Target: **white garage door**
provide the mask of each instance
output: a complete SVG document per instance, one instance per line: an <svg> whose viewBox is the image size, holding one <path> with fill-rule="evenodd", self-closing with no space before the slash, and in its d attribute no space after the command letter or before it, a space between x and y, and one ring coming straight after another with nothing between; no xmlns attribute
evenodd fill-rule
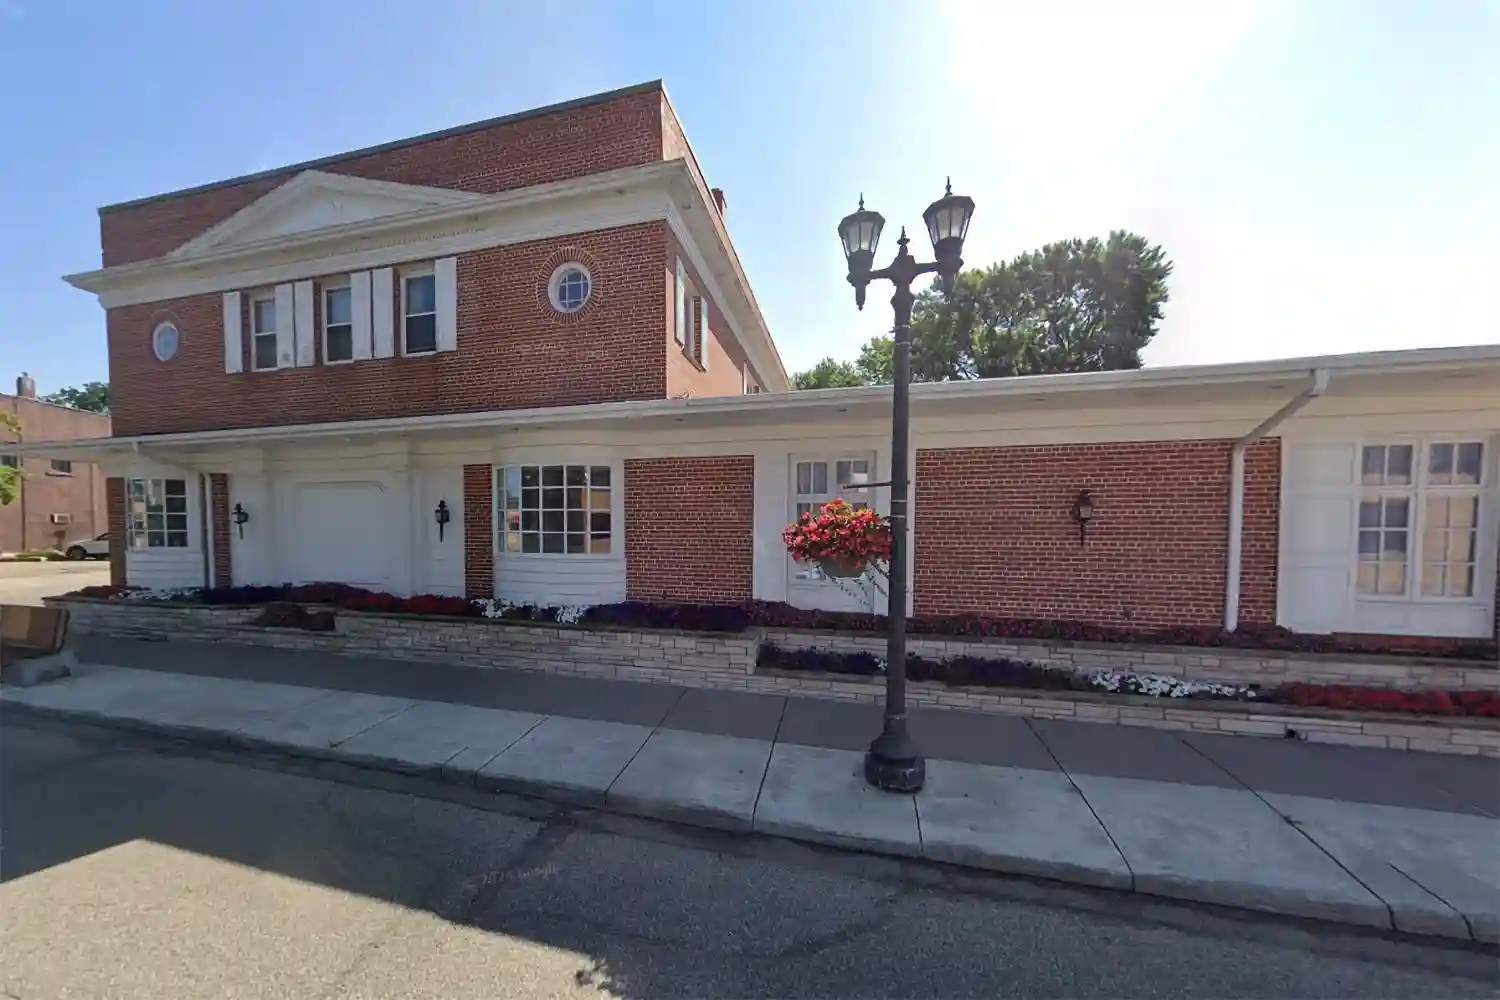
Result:
<svg viewBox="0 0 1500 1000"><path fill-rule="evenodd" d="M292 506L296 541L291 560L300 582L340 582L375 590L388 590L388 552L391 530L386 521L386 492L381 482L341 482L302 483L295 486Z"/></svg>

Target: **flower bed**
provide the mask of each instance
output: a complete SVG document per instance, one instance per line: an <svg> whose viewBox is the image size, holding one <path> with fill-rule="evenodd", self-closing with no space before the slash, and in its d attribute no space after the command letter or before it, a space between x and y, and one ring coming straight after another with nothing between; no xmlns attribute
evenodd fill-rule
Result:
<svg viewBox="0 0 1500 1000"><path fill-rule="evenodd" d="M1346 710L1494 718L1500 718L1500 691L1407 691L1291 683L1262 691L1253 686L1230 685L1150 674L1107 671L1088 672L1034 665L1014 660L968 656L935 660L913 655L907 657L907 677L913 682L935 682L946 686L1113 693L1142 696L1256 702L1261 704ZM761 646L756 669L868 676L884 673L884 664L878 656L863 652L850 653L813 649L788 650L766 642Z"/></svg>
<svg viewBox="0 0 1500 1000"><path fill-rule="evenodd" d="M587 607L544 607L435 595L403 597L343 585L322 583L295 586L212 588L168 590L90 586L63 596L236 606L255 605L279 601L324 604L351 610L636 628L738 633L753 627L844 632L882 632L886 624L883 616L801 609L779 602L752 601L734 605L667 605L633 601ZM1479 640L1433 650L1419 642L1383 637L1377 642L1299 634L1279 627L1246 625L1233 632L1206 626L1131 629L1060 621L959 615L912 617L908 622L909 634L995 639L1179 646L1332 654L1393 654L1494 663L1498 650L1494 640Z"/></svg>

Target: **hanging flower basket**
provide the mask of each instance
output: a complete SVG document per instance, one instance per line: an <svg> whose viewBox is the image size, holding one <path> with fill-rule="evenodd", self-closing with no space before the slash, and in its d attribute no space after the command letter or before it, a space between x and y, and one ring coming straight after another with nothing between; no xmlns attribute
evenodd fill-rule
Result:
<svg viewBox="0 0 1500 1000"><path fill-rule="evenodd" d="M798 563L817 565L827 577L838 579L858 578L890 558L891 534L888 520L869 508L855 509L842 498L824 505L816 516L806 512L798 521L786 526L782 534L789 553Z"/></svg>
<svg viewBox="0 0 1500 1000"><path fill-rule="evenodd" d="M826 576L834 578L856 578L865 574L870 566L867 562L844 556L830 556L818 560L817 565Z"/></svg>

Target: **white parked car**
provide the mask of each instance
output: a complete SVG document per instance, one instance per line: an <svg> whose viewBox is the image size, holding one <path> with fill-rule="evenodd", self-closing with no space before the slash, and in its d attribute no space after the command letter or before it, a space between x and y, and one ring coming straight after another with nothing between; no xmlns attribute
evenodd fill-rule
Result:
<svg viewBox="0 0 1500 1000"><path fill-rule="evenodd" d="M110 551L110 544L107 534L102 534L94 538L71 543L65 550L66 557L71 560L82 560L90 558L108 558Z"/></svg>

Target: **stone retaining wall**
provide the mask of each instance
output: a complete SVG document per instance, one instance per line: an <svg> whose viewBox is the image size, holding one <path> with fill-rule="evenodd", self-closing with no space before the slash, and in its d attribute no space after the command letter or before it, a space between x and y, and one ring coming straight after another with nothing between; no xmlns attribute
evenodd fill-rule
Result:
<svg viewBox="0 0 1500 1000"><path fill-rule="evenodd" d="M884 685L878 678L754 671L760 643L882 653L880 637L763 629L739 635L643 630L586 629L543 624L337 612L334 631L318 632L247 625L260 608L147 605L89 599L47 600L69 608L72 632L162 640L218 642L546 672L881 703ZM1500 724L1481 719L1422 719L1391 714L1300 710L1280 706L1178 701L1104 694L1007 691L911 683L907 699L914 706L1231 734L1298 738L1318 742L1500 757ZM1289 680L1366 684L1404 680L1403 687L1494 688L1497 671L1474 665L1392 662L1218 650L1013 643L913 636L908 640L911 651L935 658L962 655L1008 656L1033 662L1273 684Z"/></svg>
<svg viewBox="0 0 1500 1000"><path fill-rule="evenodd" d="M1015 659L1031 663L1079 669L1158 674L1192 679L1273 687L1295 682L1420 690L1500 690L1500 670L1494 662L1363 656L1355 654L1311 654L1239 649L1059 642L910 635L907 640L908 651L932 660L969 656ZM884 655L884 636L842 633L767 629L763 640L788 649L813 648Z"/></svg>
<svg viewBox="0 0 1500 1000"><path fill-rule="evenodd" d="M908 683L907 702L916 707L956 709L1034 718L1119 724L1171 730L1296 739L1312 742L1467 755L1500 756L1500 724L1488 719L1451 719L1386 713L1299 709L1283 706L1081 693L1030 692L979 688L951 688L931 683ZM749 690L787 694L797 694L874 704L883 704L884 684L881 679L827 674L798 674L773 671L752 676L745 685Z"/></svg>

